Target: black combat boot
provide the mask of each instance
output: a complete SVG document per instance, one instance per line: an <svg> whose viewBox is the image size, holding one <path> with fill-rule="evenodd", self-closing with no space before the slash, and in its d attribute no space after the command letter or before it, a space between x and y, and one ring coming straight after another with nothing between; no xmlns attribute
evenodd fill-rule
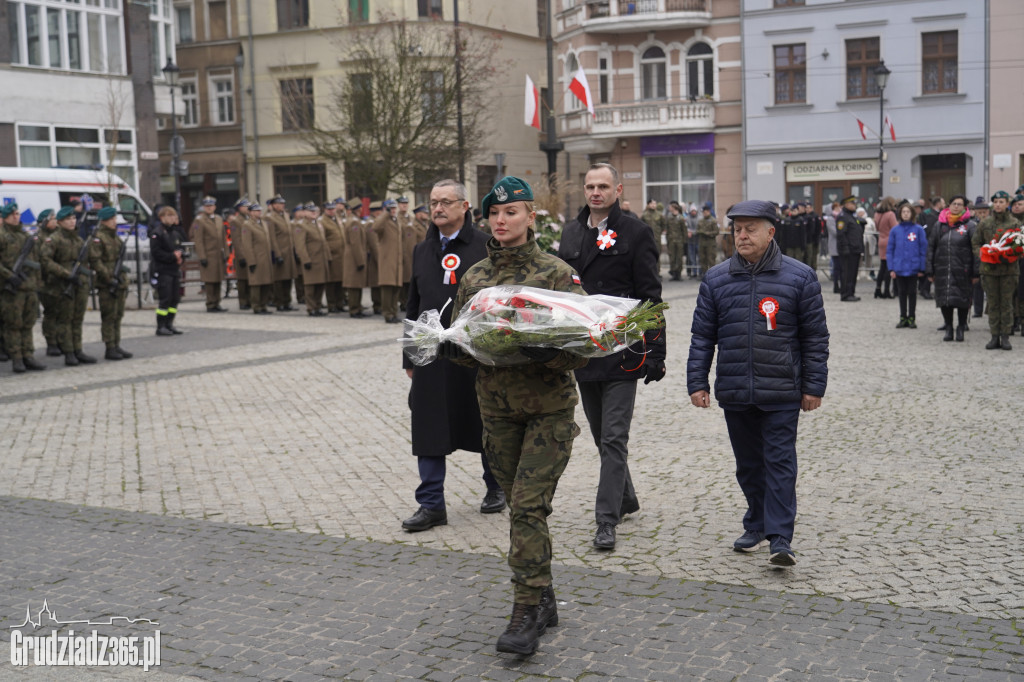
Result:
<svg viewBox="0 0 1024 682"><path fill-rule="evenodd" d="M30 355L25 355L22 360L25 367L29 370L38 371L42 371L46 369L44 365L38 362L34 357Z"/></svg>
<svg viewBox="0 0 1024 682"><path fill-rule="evenodd" d="M557 626L558 622L557 604L553 587L549 585L543 589L538 609L537 624L538 622L538 634L543 635L548 627Z"/></svg>
<svg viewBox="0 0 1024 682"><path fill-rule="evenodd" d="M53 357L58 357L63 354L61 350L57 344L47 344L46 356Z"/></svg>
<svg viewBox="0 0 1024 682"><path fill-rule="evenodd" d="M166 318L166 328L172 332L171 334L180 335L185 333L174 326L174 320L177 313L169 313Z"/></svg>
<svg viewBox="0 0 1024 682"><path fill-rule="evenodd" d="M945 334L942 341L948 342L952 342L954 339L954 330L952 325L945 327ZM962 328L961 330L961 336L962 334Z"/></svg>
<svg viewBox="0 0 1024 682"><path fill-rule="evenodd" d="M956 327L955 336L955 340L958 342L964 342L964 327L965 326L961 325Z"/></svg>
<svg viewBox="0 0 1024 682"><path fill-rule="evenodd" d="M167 327L167 316L158 314L156 318L157 323L156 336L172 336L173 332Z"/></svg>
<svg viewBox="0 0 1024 682"><path fill-rule="evenodd" d="M133 353L131 353L125 350L118 345L114 348L121 356L122 359L127 359L133 357Z"/></svg>
<svg viewBox="0 0 1024 682"><path fill-rule="evenodd" d="M20 357L12 357L12 368L14 373L26 373L26 367L23 361Z"/></svg>
<svg viewBox="0 0 1024 682"><path fill-rule="evenodd" d="M78 366L80 363L78 359L73 352L68 352L64 354L65 358L65 366Z"/></svg>
<svg viewBox="0 0 1024 682"><path fill-rule="evenodd" d="M1009 335L1001 335L999 341L1000 339L1000 345L1001 349L1006 350L1012 350L1012 346L1009 340Z"/></svg>
<svg viewBox="0 0 1024 682"><path fill-rule="evenodd" d="M123 359L121 354L116 347L112 346L107 346L104 357L106 360L119 361Z"/></svg>
<svg viewBox="0 0 1024 682"><path fill-rule="evenodd" d="M992 335L990 342L985 345L985 349L989 350L996 349L1000 349L1000 337L997 335Z"/></svg>
<svg viewBox="0 0 1024 682"><path fill-rule="evenodd" d="M515 603L510 622L506 630L497 640L496 647L498 652L531 655L536 651L540 636L537 619L539 609L539 605L530 605Z"/></svg>
<svg viewBox="0 0 1024 682"><path fill-rule="evenodd" d="M98 361L95 358L86 354L81 350L75 350L74 354L78 361L82 364L94 364Z"/></svg>

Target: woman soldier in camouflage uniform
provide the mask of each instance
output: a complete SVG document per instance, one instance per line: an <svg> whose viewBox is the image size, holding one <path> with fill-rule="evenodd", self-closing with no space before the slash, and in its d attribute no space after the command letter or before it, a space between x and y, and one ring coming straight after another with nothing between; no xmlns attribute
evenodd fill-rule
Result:
<svg viewBox="0 0 1024 682"><path fill-rule="evenodd" d="M569 460L574 438L581 432L573 417L578 395L572 370L585 365L587 359L553 348L524 347L519 350L533 361L527 364L508 367L479 366L476 385L483 426L484 452L493 473L509 501L511 530L508 562L513 572L514 604L511 621L497 642L497 651L529 655L536 650L539 637L558 620L551 575L552 542L546 519L552 511L552 501L558 481ZM496 285L519 285L584 294L577 273L563 261L538 249L532 229L535 217L531 187L519 178L507 177L500 180L482 202L483 214L488 218L493 235L487 244L488 257L470 268L461 281L453 310L458 312L479 290ZM466 364L476 364L449 343L442 348L446 356Z"/></svg>

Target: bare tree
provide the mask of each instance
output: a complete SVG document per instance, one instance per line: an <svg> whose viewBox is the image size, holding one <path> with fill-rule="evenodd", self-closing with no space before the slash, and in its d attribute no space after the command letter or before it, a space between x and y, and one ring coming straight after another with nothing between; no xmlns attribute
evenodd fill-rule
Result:
<svg viewBox="0 0 1024 682"><path fill-rule="evenodd" d="M304 84L282 82L283 120L293 124L304 142L319 156L344 168L350 185L374 197L384 197L389 189L429 186L442 176L451 176L458 165L460 148L457 130L457 88L454 33L452 25L438 22L409 22L399 19L350 30L339 47L345 75L329 84L328 106L317 109L330 112L323 122L311 113L312 92L307 98ZM470 158L479 151L488 134L486 91L496 73L493 62L500 37L476 28L459 27L462 104L462 158Z"/></svg>

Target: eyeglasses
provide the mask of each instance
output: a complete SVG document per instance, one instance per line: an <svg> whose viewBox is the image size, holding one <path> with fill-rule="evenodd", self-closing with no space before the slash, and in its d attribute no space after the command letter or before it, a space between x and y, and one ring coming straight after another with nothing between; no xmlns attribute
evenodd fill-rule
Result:
<svg viewBox="0 0 1024 682"><path fill-rule="evenodd" d="M461 202L457 200L446 199L444 200L429 200L429 207L432 209L439 208L437 207L442 206L446 209L450 208L454 205Z"/></svg>

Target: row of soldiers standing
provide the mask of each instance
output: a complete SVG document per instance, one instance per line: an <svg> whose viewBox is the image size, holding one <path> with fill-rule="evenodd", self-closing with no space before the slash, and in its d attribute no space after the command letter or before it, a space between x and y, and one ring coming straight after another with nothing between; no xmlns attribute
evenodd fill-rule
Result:
<svg viewBox="0 0 1024 682"><path fill-rule="evenodd" d="M252 309L255 314L269 314L271 304L279 311L291 311L291 290L294 285L297 303L304 304L310 317L345 312L355 319L372 315L362 304L363 289L370 286L372 313L383 313L386 323L399 323L398 308L403 307L412 268L412 249L425 237L428 221L426 207L420 207L410 216L406 197L369 204L369 217L361 219L363 200L338 198L324 203L321 210L313 203L299 205L288 215L283 197L276 196L268 200L265 214L260 203L241 199L235 205L236 214L227 221L231 239L230 247L222 222L215 213L216 201L208 197L204 202L204 212L193 223L192 234L209 312L220 312L220 286L226 276L226 265L232 249L241 310Z"/></svg>
<svg viewBox="0 0 1024 682"><path fill-rule="evenodd" d="M719 226L708 203L702 207L702 216L698 219L696 207L692 207L687 215L679 201L670 201L667 213L663 213L660 205L655 199L650 199L640 219L651 228L656 242L660 247L662 235L665 234L669 265L669 274L674 282L682 279L684 260L688 261L690 278L699 278L709 269L717 263Z"/></svg>

